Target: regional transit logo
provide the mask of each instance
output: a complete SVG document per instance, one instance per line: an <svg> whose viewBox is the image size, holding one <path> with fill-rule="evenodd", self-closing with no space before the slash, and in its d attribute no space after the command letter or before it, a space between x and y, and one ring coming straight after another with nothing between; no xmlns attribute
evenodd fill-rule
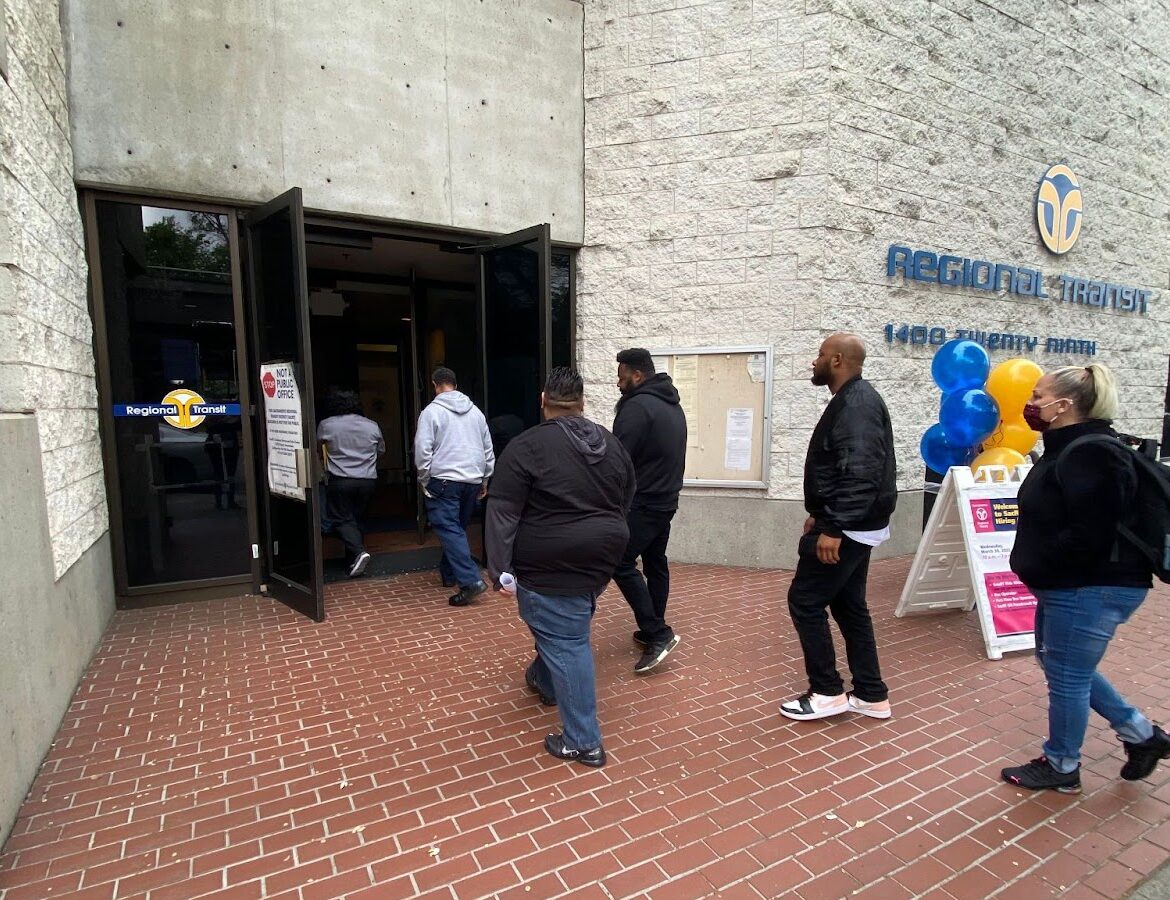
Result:
<svg viewBox="0 0 1170 900"><path fill-rule="evenodd" d="M1036 201L1036 215L1041 238L1049 250L1056 254L1064 254L1075 244L1080 232L1083 214L1083 199L1078 180L1070 168L1062 164L1055 164L1048 169L1039 186Z"/></svg>
<svg viewBox="0 0 1170 900"><path fill-rule="evenodd" d="M166 422L174 427L185 430L192 429L202 424L207 416L226 415L240 415L240 407L239 403L207 403L201 395L191 389L181 388L168 392L158 404L114 404L114 415L118 417L128 417L151 418L161 416Z"/></svg>

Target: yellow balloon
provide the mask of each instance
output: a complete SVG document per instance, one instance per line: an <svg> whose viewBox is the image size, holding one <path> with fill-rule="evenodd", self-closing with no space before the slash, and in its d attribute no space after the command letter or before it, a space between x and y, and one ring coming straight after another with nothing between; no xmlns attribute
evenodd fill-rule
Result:
<svg viewBox="0 0 1170 900"><path fill-rule="evenodd" d="M1013 358L1001 362L990 371L984 388L998 403L1002 419L1009 422L1019 418L1037 382L1043 374L1041 367L1030 360L1019 358Z"/></svg>
<svg viewBox="0 0 1170 900"><path fill-rule="evenodd" d="M994 431L983 443L983 449L1004 448L1010 449L1024 455L1031 451L1037 442L1039 435L1034 431L1021 418L1010 421L1001 420Z"/></svg>
<svg viewBox="0 0 1170 900"><path fill-rule="evenodd" d="M1025 462L1025 457L1020 453L1006 447L997 447L985 450L974 459L970 465L971 471L977 473L981 467L989 465L1002 465L1010 469Z"/></svg>

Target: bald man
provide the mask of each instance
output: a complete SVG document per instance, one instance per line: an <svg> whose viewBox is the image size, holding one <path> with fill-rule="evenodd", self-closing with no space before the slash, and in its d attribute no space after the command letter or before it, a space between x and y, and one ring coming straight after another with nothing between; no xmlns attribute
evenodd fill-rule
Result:
<svg viewBox="0 0 1170 900"><path fill-rule="evenodd" d="M812 433L804 469L804 498L808 514L798 546L798 565L788 595L789 612L801 643L810 687L806 692L780 705L780 714L795 720L812 720L853 712L881 720L892 716L887 687L882 680L870 614L866 602L866 581L871 550L889 538L889 521L897 501L896 472L891 421L882 397L861 375L866 355L863 342L854 334L836 333L824 340L812 365L811 384L827 387L833 396ZM847 693L838 670L828 619L830 611L844 638L853 691Z"/></svg>

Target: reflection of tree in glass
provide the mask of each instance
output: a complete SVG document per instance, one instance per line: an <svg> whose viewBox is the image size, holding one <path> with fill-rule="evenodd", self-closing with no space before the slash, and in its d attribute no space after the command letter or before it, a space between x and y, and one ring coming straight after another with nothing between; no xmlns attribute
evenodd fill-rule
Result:
<svg viewBox="0 0 1170 900"><path fill-rule="evenodd" d="M229 271L229 255L227 237L227 225L225 217L211 213L193 212L189 214L189 224L185 227L173 216L167 216L144 228L144 238L148 265L162 268L225 273Z"/></svg>
<svg viewBox="0 0 1170 900"><path fill-rule="evenodd" d="M553 252L551 262L551 270L550 293L554 308L561 304L567 308L570 293L570 258L568 254Z"/></svg>
<svg viewBox="0 0 1170 900"><path fill-rule="evenodd" d="M573 361L571 310L570 304L571 290L570 280L571 270L570 256L566 253L554 252L551 258L551 276L550 287L551 311L551 335L552 339L551 356L553 365L571 365Z"/></svg>

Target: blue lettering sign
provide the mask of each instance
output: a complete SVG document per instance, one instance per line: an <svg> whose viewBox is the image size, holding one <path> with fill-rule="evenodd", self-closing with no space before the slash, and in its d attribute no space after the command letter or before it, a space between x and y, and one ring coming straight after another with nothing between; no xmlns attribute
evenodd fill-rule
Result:
<svg viewBox="0 0 1170 900"><path fill-rule="evenodd" d="M1014 266L1010 264L917 250L902 245L890 244L887 253L887 276L892 277L900 274L907 280L992 291L1049 299L1045 276L1041 270ZM1146 289L1060 274L1055 276L1059 289L1056 295L1060 302L1081 305L1101 310L1108 309L1147 314L1153 291Z"/></svg>
<svg viewBox="0 0 1170 900"><path fill-rule="evenodd" d="M1097 354L1097 344L1095 340L1061 337L1048 337L1043 339L1038 336L968 328L956 328L951 334L945 327L908 324L897 325L890 323L884 327L885 340L890 343L942 345L950 338L970 340L980 344L989 350L1005 350L1034 353L1042 340L1044 353L1093 356Z"/></svg>

